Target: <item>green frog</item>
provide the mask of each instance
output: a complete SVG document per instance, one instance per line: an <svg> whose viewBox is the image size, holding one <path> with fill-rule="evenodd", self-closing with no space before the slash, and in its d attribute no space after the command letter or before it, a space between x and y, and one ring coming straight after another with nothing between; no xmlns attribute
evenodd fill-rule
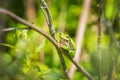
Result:
<svg viewBox="0 0 120 80"><path fill-rule="evenodd" d="M60 33L59 38L59 46L62 47L62 48L67 55L72 58L74 57L75 53L75 49L74 44L72 40L69 35L62 33Z"/></svg>

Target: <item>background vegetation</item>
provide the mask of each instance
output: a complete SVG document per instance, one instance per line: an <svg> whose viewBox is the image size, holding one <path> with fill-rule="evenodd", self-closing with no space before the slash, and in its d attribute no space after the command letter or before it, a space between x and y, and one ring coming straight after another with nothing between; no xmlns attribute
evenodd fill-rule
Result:
<svg viewBox="0 0 120 80"><path fill-rule="evenodd" d="M64 74L63 69L56 50L53 44L46 38L35 31L31 29L18 29L21 28L25 28L27 27L23 25L9 17L5 15L1 14L0 15L0 80L67 80ZM82 47L80 53L79 64L80 64L96 79L94 80L98 80L99 76L98 78L99 73L103 74L102 75L102 79L100 80L119 80L120 78L120 58L119 56L120 48L120 1L118 0L102 0L103 2L101 3L99 0L91 0L90 6L90 10L88 12L86 25L85 32L81 35L83 35ZM81 22L82 14L85 8L83 6L86 0L45 0L48 5L52 18L55 29L58 32L64 32L70 35L70 36L76 44L77 35L78 30L81 26L78 24L84 24ZM41 10L40 9L40 5L39 0L0 0L0 8L4 8L9 10L24 19L36 25L41 29L48 33L49 33L49 29L44 16ZM101 17L102 19L102 25L101 52L101 71L100 73L99 70L99 65L100 67L99 61L100 55L98 49L98 25L99 23L98 18ZM75 80L88 80L82 73L77 70L76 70L75 74L74 74L72 79ZM70 71L72 64L68 59L64 57L67 67ZM16 28L16 30L4 31L2 30L8 28ZM99 8L102 4L103 8L104 9L100 10ZM100 12L101 10L102 11L102 15L100 17ZM77 44L81 45L82 44L78 43Z"/></svg>

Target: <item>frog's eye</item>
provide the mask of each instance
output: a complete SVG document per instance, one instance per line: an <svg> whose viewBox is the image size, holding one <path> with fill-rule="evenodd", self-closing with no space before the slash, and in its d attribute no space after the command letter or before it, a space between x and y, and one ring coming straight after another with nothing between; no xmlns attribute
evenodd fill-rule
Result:
<svg viewBox="0 0 120 80"><path fill-rule="evenodd" d="M67 38L70 38L69 35L66 35Z"/></svg>
<svg viewBox="0 0 120 80"><path fill-rule="evenodd" d="M60 33L60 35L63 35L63 33Z"/></svg>

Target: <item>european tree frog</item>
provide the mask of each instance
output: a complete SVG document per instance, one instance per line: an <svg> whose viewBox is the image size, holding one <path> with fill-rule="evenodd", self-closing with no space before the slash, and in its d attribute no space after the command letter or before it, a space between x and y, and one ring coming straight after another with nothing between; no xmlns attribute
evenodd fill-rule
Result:
<svg viewBox="0 0 120 80"><path fill-rule="evenodd" d="M60 47L61 47L66 51L68 51L66 52L70 54L71 55L69 56L73 58L75 54L75 50L73 42L69 35L63 33L59 33L61 34L58 36L60 36L59 43Z"/></svg>

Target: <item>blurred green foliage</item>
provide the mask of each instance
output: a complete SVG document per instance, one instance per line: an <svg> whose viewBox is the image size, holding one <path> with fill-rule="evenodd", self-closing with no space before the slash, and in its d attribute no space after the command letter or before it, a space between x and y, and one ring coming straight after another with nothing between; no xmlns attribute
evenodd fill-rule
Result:
<svg viewBox="0 0 120 80"><path fill-rule="evenodd" d="M46 39L38 33L32 30L27 29L29 30L17 30L8 32L6 36L6 43L1 44L7 48L7 50L3 52L1 50L0 55L0 80L67 80L65 76L64 75L62 67L59 58L55 49L53 45ZM97 19L97 15L99 12L97 6L99 1L98 0L94 0L93 2L92 0L92 6L88 20L87 27L84 38L82 50L82 60L81 65L83 65L94 77L97 80L98 78L99 70L98 72L99 64L99 55L97 49L97 24L98 26ZM59 15L62 10L61 6L65 6L66 8L66 17L65 21L66 23L65 28L65 32L69 34L73 39L75 39L76 31L78 27L79 19L80 16L83 8L83 4L84 0L46 0L49 5L50 10L55 28L57 30L59 26ZM111 40L110 34L107 27L103 26L102 43L102 68L103 80L107 79L105 78L108 74L110 65L112 64L115 66L113 70L113 75L112 79L115 80L119 80L120 78L120 67L119 69L120 63L119 52L120 52L119 48L115 43L115 42ZM113 21L117 18L113 16L118 15L119 19L120 19L120 13L116 14L120 5L120 1L114 0L108 0L105 4L105 11L103 17L105 16L111 23L115 23ZM37 16L36 20L34 21L37 26L49 33L48 27L46 27L45 22L45 18L42 13L39 7L39 3L37 0L36 3L37 9L36 7L37 12L36 16ZM23 18L27 18L24 15L25 6L24 8L23 0L18 0L20 4L18 5L14 5L14 8L11 10ZM120 20L117 19L118 24L117 24L113 27L114 31L115 35L114 33L115 38L118 42L117 44L120 45ZM77 71L76 72L74 78L74 80L88 80L83 74ZM9 24L10 26L18 28L22 28L26 27L18 22L14 22L11 18ZM71 64L72 63L65 58L66 63L68 68L70 68ZM104 34L107 30L108 34ZM113 11L114 9L114 14L112 13ZM116 3L118 6L115 6ZM119 4L117 4L118 1Z"/></svg>

